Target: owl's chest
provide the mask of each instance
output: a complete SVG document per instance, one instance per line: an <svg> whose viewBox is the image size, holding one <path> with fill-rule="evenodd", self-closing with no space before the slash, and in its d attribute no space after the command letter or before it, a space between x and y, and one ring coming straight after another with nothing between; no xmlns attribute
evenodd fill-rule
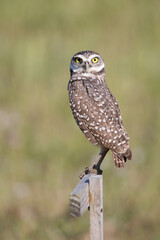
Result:
<svg viewBox="0 0 160 240"><path fill-rule="evenodd" d="M82 81L74 81L76 82L72 82L70 85L69 90L69 95L70 101L78 101L89 97L88 95L88 91L86 87Z"/></svg>
<svg viewBox="0 0 160 240"><path fill-rule="evenodd" d="M77 81L72 83L69 88L69 92L70 106L72 110L72 112L77 123L81 122L82 119L87 125L91 122L96 121L95 119L98 117L99 113L99 109L98 105L101 100L101 96L97 90L92 86L89 84L85 83L81 81Z"/></svg>
<svg viewBox="0 0 160 240"><path fill-rule="evenodd" d="M69 95L70 101L77 101L82 100L79 102L87 101L92 102L92 105L94 101L95 102L101 101L101 98L103 98L103 89L99 88L98 89L95 85L94 87L94 83L86 82L85 80L83 81L75 81L70 84L69 89Z"/></svg>
<svg viewBox="0 0 160 240"><path fill-rule="evenodd" d="M77 115L78 117L78 111L80 113L84 111L85 110L85 106L89 104L90 100L89 93L88 95L88 90L82 81L74 81L76 82L72 82L69 87L69 94L70 106L73 112L73 113L76 117ZM75 113L77 113L77 114L74 114Z"/></svg>

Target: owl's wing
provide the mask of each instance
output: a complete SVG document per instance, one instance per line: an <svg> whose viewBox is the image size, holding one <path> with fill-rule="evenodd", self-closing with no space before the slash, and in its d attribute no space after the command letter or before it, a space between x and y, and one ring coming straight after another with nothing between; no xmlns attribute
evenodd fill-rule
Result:
<svg viewBox="0 0 160 240"><path fill-rule="evenodd" d="M129 147L129 138L127 133L123 125L120 109L118 105L117 101L108 88L109 94L109 100L106 99L106 104L107 110L106 108L105 114L107 119L106 124L106 129L108 133L107 140L107 144L105 144L107 147L109 143L109 148L115 152L120 153L126 152ZM102 137L103 141L107 139L105 137L104 140L102 135ZM108 103L109 101L109 105Z"/></svg>
<svg viewBox="0 0 160 240"><path fill-rule="evenodd" d="M85 120L83 123L79 124L79 127L89 141L94 145L98 145L98 140L97 142L96 136L93 135L91 131L90 131L88 126L85 122Z"/></svg>
<svg viewBox="0 0 160 240"><path fill-rule="evenodd" d="M120 110L117 102L115 98L111 93L108 88L101 92L101 95L98 95L94 97L94 103L93 100L91 105L90 103L90 109L89 116L93 121L93 114L94 116L94 125L93 127L91 123L89 126L89 129L93 136L95 136L98 140L99 138L99 144L101 144L110 149L118 153L121 153L126 152L129 146L129 139L128 135L123 126Z"/></svg>

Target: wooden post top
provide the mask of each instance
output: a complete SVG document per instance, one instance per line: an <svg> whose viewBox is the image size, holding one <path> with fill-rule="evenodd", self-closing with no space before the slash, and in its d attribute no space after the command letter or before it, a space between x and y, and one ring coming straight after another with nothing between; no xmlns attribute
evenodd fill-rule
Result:
<svg viewBox="0 0 160 240"><path fill-rule="evenodd" d="M70 194L70 215L76 217L81 216L86 210L90 205L91 197L90 189L89 182L90 184L90 179L91 177L102 178L102 175L88 174L81 179L74 189Z"/></svg>
<svg viewBox="0 0 160 240"><path fill-rule="evenodd" d="M70 196L70 215L76 217L81 216L86 210L89 206L89 181L90 177L94 175L95 174L87 174L82 178L74 189L71 193Z"/></svg>

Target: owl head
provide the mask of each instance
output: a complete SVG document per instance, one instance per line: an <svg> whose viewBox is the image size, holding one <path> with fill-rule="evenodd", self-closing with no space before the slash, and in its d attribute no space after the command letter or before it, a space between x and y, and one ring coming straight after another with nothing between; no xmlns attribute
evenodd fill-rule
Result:
<svg viewBox="0 0 160 240"><path fill-rule="evenodd" d="M73 74L80 74L84 75L93 74L98 74L100 75L105 73L105 65L103 60L101 56L97 53L93 51L82 51L77 53L72 57L70 65L71 76Z"/></svg>

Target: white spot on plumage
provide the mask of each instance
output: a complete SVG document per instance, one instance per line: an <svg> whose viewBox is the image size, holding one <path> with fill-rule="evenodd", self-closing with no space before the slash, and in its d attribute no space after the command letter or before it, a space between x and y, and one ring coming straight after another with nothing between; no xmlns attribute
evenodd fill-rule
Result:
<svg viewBox="0 0 160 240"><path fill-rule="evenodd" d="M86 118L86 116L84 115L79 115L80 118Z"/></svg>
<svg viewBox="0 0 160 240"><path fill-rule="evenodd" d="M91 119L89 117L85 120L89 121Z"/></svg>
<svg viewBox="0 0 160 240"><path fill-rule="evenodd" d="M104 105L101 103L99 103L98 106L101 107Z"/></svg>
<svg viewBox="0 0 160 240"><path fill-rule="evenodd" d="M100 98L98 97L94 97L94 101L96 101L96 102L100 100Z"/></svg>
<svg viewBox="0 0 160 240"><path fill-rule="evenodd" d="M104 110L103 109L99 109L101 113L104 113Z"/></svg>
<svg viewBox="0 0 160 240"><path fill-rule="evenodd" d="M95 122L90 122L90 126L95 126Z"/></svg>

